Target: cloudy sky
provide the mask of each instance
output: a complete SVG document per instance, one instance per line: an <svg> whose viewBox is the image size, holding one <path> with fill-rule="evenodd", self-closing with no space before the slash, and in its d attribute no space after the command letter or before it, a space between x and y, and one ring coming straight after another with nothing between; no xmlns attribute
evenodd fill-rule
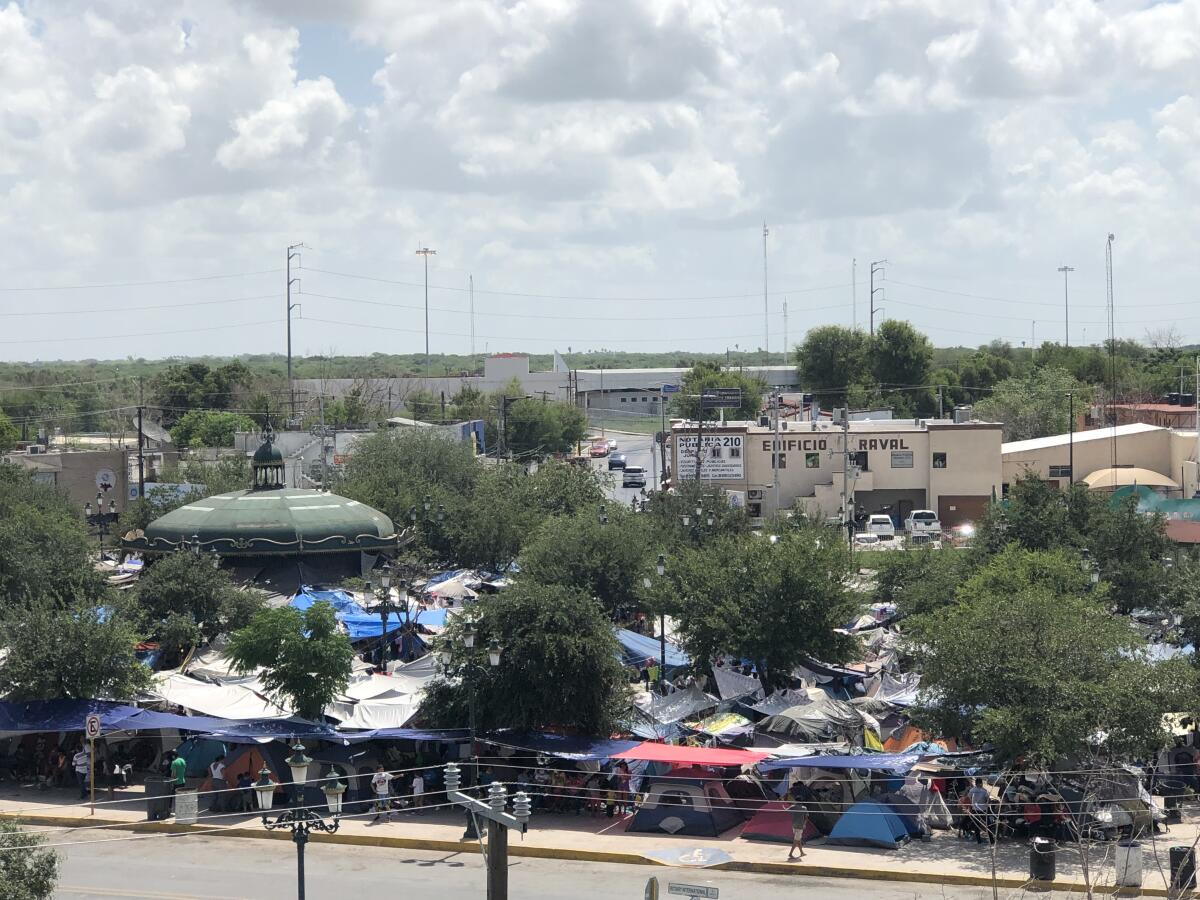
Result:
<svg viewBox="0 0 1200 900"><path fill-rule="evenodd" d="M436 249L429 271L432 351L469 351L468 278L474 276L476 350L762 348L764 341L762 222L768 223L769 349L784 346L783 302L792 343L814 324L853 321L852 259L857 258L857 322L865 322L869 261L887 258L883 316L908 319L942 345L1063 339L1062 264L1071 265L1071 342L1103 336L1105 236L1113 231L1118 334L1136 338L1173 324L1186 339L1200 340L1200 307L1191 303L1200 280L1200 2L950 0L774 3L745 0L240 0L23 0L0 8L0 359L39 359L282 351L285 246L303 241L294 349L302 353L412 352L423 348L422 244Z"/></svg>

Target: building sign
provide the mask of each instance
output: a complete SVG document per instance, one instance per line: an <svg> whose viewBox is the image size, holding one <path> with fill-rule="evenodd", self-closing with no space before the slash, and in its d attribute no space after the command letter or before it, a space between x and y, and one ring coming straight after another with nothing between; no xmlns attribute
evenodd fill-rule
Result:
<svg viewBox="0 0 1200 900"><path fill-rule="evenodd" d="M744 462L743 458L744 434L704 434L700 463L700 480L740 480L744 478ZM676 469L679 480L691 480L696 478L696 457L697 435L677 435L678 457Z"/></svg>
<svg viewBox="0 0 1200 900"><path fill-rule="evenodd" d="M740 388L712 388L701 390L701 405L704 410L724 408L739 408L742 404L742 394Z"/></svg>
<svg viewBox="0 0 1200 900"><path fill-rule="evenodd" d="M117 482L117 477L114 471L110 468L100 468L95 475L95 483L98 490L105 493L115 487Z"/></svg>
<svg viewBox="0 0 1200 900"><path fill-rule="evenodd" d="M878 439L874 438L863 438L858 440L858 448L860 451L883 450L906 450L910 449L903 438L882 438Z"/></svg>
<svg viewBox="0 0 1200 900"><path fill-rule="evenodd" d="M891 451L891 468L908 468L910 469L914 467L914 457L912 451Z"/></svg>
<svg viewBox="0 0 1200 900"><path fill-rule="evenodd" d="M823 437L818 438L781 438L773 440L768 438L762 440L762 453L772 453L772 443L777 450L785 452L790 451L803 451L808 452L828 450L828 440Z"/></svg>

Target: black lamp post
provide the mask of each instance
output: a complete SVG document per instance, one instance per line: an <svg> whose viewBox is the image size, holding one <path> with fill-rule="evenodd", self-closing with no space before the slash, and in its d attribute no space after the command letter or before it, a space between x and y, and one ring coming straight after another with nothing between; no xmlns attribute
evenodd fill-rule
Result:
<svg viewBox="0 0 1200 900"><path fill-rule="evenodd" d="M298 900L305 900L304 848L311 830L332 833L338 830L345 784L337 779L323 788L331 819L326 819L314 810L306 808L303 801L303 789L307 779L307 772L312 760L306 756L304 746L298 742L292 747L293 755L286 760L292 774L293 788L292 807L274 818L267 815L272 807L276 784L271 780L270 772L265 766L259 773L260 777L254 788L264 827L270 830L285 828L290 829L297 850Z"/></svg>
<svg viewBox="0 0 1200 900"><path fill-rule="evenodd" d="M116 508L115 499L109 499L107 511L103 501L103 494L98 492L96 496L96 506L94 510L90 501L86 503L84 509L85 518L89 526L95 529L95 533L98 537L100 550L103 551L104 539L108 532L109 525L116 522L118 518Z"/></svg>
<svg viewBox="0 0 1200 900"><path fill-rule="evenodd" d="M390 594L392 575L391 563L387 563L380 571L377 576L377 580L371 585L376 601L381 623L380 654L380 670L386 674L388 650L387 625L388 616L391 609Z"/></svg>
<svg viewBox="0 0 1200 900"><path fill-rule="evenodd" d="M598 511L598 521L600 525L607 525L609 520L606 507L604 504L600 504Z"/></svg>
<svg viewBox="0 0 1200 900"><path fill-rule="evenodd" d="M665 683L666 657L665 612L660 610L660 693ZM660 579L665 576L666 568L666 560L665 555L660 553L657 558L656 565L656 573Z"/></svg>
<svg viewBox="0 0 1200 900"><path fill-rule="evenodd" d="M467 621L461 630L463 654L457 658L455 652L458 648L446 643L437 654L437 659L444 669L456 668L466 679L468 691L469 733L471 759L471 786L478 783L478 766L475 756L476 730L475 693L475 676L483 673L486 669L477 659L474 650L478 633L473 622ZM487 647L487 663L491 668L499 667L503 648L494 638ZM468 811L466 829L461 840L477 840L479 836L474 818Z"/></svg>

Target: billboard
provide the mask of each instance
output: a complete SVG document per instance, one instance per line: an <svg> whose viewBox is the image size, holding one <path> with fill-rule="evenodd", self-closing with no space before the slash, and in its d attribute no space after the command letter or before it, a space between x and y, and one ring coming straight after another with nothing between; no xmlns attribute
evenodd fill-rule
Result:
<svg viewBox="0 0 1200 900"><path fill-rule="evenodd" d="M700 455L700 480L740 480L744 478L744 434L702 434L703 443ZM678 457L675 468L678 480L693 480L696 476L697 435L693 434L677 435Z"/></svg>

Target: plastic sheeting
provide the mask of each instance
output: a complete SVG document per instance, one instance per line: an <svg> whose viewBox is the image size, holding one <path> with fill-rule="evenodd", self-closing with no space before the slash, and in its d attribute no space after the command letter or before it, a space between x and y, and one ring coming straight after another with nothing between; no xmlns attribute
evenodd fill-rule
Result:
<svg viewBox="0 0 1200 900"><path fill-rule="evenodd" d="M693 717L718 705L718 701L695 686L691 686L665 695L651 694L649 704L640 710L648 717L658 724L674 724Z"/></svg>
<svg viewBox="0 0 1200 900"><path fill-rule="evenodd" d="M819 689L811 689L806 692L808 702L788 708L758 723L758 731L812 741L846 736L850 737L861 736L864 725L864 716L848 703L831 698Z"/></svg>
<svg viewBox="0 0 1200 900"><path fill-rule="evenodd" d="M867 685L867 696L880 701L899 707L906 707L914 705L917 700L921 676L917 673L906 673L898 676L894 676L888 673L883 673L870 680Z"/></svg>
<svg viewBox="0 0 1200 900"><path fill-rule="evenodd" d="M268 699L249 684L214 684L202 681L177 673L156 673L151 691L153 696L172 705L179 706L206 716L235 720L268 719L285 719L292 717L292 711L285 709Z"/></svg>
<svg viewBox="0 0 1200 900"><path fill-rule="evenodd" d="M905 774L913 768L921 759L921 755L913 753L903 754L891 754L882 753L842 756L814 755L794 758L772 759L759 764L760 771L800 768L827 769L861 769L875 771L884 771Z"/></svg>
<svg viewBox="0 0 1200 900"><path fill-rule="evenodd" d="M764 690L760 680L756 677L747 676L723 666L717 666L712 669L718 693L722 700L730 700L746 698L748 700L761 700L764 696Z"/></svg>
<svg viewBox="0 0 1200 900"><path fill-rule="evenodd" d="M673 745L650 742L644 742L616 755L612 758L653 762L664 762L682 766L742 766L759 762L766 757L766 753L733 749L694 747L683 745Z"/></svg>
<svg viewBox="0 0 1200 900"><path fill-rule="evenodd" d="M506 733L501 732L488 735L480 739L496 745L576 761L598 761L610 758L638 746L641 742L635 741L606 739L582 736L570 736L536 732Z"/></svg>
<svg viewBox="0 0 1200 900"><path fill-rule="evenodd" d="M784 689L776 691L760 702L749 708L765 716L772 716L792 707L808 702L808 694L801 690Z"/></svg>
<svg viewBox="0 0 1200 900"><path fill-rule="evenodd" d="M617 629L616 636L621 648L621 660L624 665L639 667L649 659L656 663L660 660L661 646L658 638L639 634L629 629ZM666 645L666 663L668 670L685 667L690 664L690 659L678 646L669 641Z"/></svg>

